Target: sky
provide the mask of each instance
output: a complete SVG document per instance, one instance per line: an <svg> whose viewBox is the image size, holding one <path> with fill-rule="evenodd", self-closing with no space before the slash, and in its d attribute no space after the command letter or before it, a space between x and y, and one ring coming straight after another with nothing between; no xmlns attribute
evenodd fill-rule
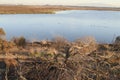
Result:
<svg viewBox="0 0 120 80"><path fill-rule="evenodd" d="M84 6L104 6L107 7L105 6L114 7L120 7L120 0L0 0L0 4L16 4L31 5L69 5Z"/></svg>

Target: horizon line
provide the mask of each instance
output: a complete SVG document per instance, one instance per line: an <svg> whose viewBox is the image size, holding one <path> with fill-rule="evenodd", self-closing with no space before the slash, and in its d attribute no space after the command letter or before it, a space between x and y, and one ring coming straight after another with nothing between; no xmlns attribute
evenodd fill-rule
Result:
<svg viewBox="0 0 120 80"><path fill-rule="evenodd" d="M8 5L15 6L71 6L75 7L73 6L78 7L102 7L105 8L103 7L108 8L120 8L119 6L101 6L89 5L73 5L69 4L71 5L67 5L55 4L57 5L53 4L0 4L0 6L3 5L4 6L8 6L6 5L10 6Z"/></svg>

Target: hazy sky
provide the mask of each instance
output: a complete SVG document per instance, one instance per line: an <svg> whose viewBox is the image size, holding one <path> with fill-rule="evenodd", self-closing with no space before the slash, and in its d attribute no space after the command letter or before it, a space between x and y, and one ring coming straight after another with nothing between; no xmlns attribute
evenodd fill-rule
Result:
<svg viewBox="0 0 120 80"><path fill-rule="evenodd" d="M91 5L96 6L111 6L120 7L120 0L0 0L0 4L30 4L34 5L32 4L36 5L40 5L38 4L43 5L47 4L52 5L88 5L93 6Z"/></svg>

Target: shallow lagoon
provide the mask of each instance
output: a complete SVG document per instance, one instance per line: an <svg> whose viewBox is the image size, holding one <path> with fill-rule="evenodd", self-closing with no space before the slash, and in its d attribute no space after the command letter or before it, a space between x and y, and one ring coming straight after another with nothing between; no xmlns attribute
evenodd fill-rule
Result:
<svg viewBox="0 0 120 80"><path fill-rule="evenodd" d="M58 12L55 14L10 14L0 15L0 27L4 28L4 31L5 29L7 35L7 39L11 39L12 37L19 36L24 36L29 39L32 40L51 39L56 36L62 36L66 38L71 41L76 39L80 37L89 36L94 36L97 40L99 42L112 42L112 41L116 36L120 35L120 12L118 11L103 11L85 10L81 10L75 11L77 10L74 10L70 11L64 11Z"/></svg>

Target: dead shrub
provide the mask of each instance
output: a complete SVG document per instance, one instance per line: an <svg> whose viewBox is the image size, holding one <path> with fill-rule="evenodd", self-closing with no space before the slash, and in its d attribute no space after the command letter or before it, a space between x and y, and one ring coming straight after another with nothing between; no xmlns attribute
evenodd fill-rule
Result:
<svg viewBox="0 0 120 80"><path fill-rule="evenodd" d="M24 37L21 37L17 38L13 38L13 42L19 47L25 47L26 45L26 39Z"/></svg>

